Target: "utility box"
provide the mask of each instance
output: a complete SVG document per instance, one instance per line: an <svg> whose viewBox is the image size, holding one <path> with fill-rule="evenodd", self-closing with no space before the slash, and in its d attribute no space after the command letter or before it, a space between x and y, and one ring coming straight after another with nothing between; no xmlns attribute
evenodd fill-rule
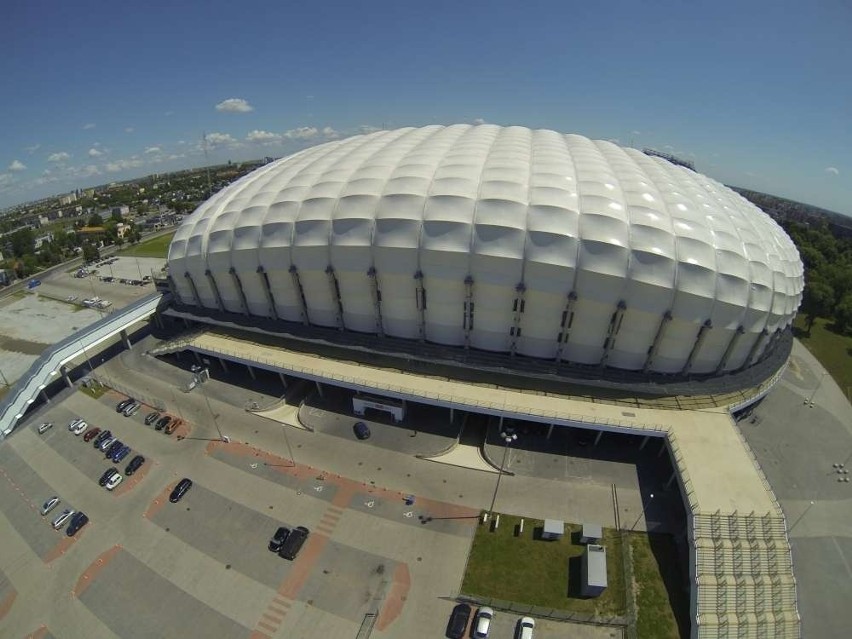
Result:
<svg viewBox="0 0 852 639"><path fill-rule="evenodd" d="M590 524L584 523L582 526L582 531L580 537L580 544L597 544L602 538L602 526L598 524Z"/></svg>
<svg viewBox="0 0 852 639"><path fill-rule="evenodd" d="M607 579L607 568L606 551L604 547L596 544L588 544L585 549L582 561L582 575L581 594L585 597L599 597L606 589L608 584Z"/></svg>
<svg viewBox="0 0 852 639"><path fill-rule="evenodd" d="M544 540L558 540L562 538L564 534L564 522L560 520L550 519L546 519L544 525L541 537Z"/></svg>

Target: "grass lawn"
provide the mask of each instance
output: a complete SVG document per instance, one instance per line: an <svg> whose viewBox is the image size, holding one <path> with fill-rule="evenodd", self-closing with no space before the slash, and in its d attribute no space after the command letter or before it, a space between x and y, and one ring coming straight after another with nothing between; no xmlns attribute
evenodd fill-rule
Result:
<svg viewBox="0 0 852 639"><path fill-rule="evenodd" d="M97 399L104 395L108 389L107 387L100 384L96 382L92 381L89 386L80 386L79 390L85 394L95 399Z"/></svg>
<svg viewBox="0 0 852 639"><path fill-rule="evenodd" d="M804 317L801 313L795 318L794 327L796 336L801 342L821 363L832 376L848 398L852 397L852 337L840 335L828 329L829 320L818 318L814 324L809 335L805 332L806 323Z"/></svg>
<svg viewBox="0 0 852 639"><path fill-rule="evenodd" d="M579 596L580 560L584 547L571 543L571 533L580 529L579 525L566 523L565 536L559 541L544 541L537 539L536 529L544 526L541 520L525 519L523 533L516 537L514 533L520 517L501 515L499 529L492 533L488 524L479 524L474 538L462 587L462 593L543 607L603 616L625 615L625 588L620 535L615 530L605 529L603 544L607 550L608 589L598 598L584 599Z"/></svg>
<svg viewBox="0 0 852 639"><path fill-rule="evenodd" d="M146 257L167 258L168 248L170 243L175 233L173 232L140 243L122 250L118 254L124 256Z"/></svg>
<svg viewBox="0 0 852 639"><path fill-rule="evenodd" d="M683 590L683 583L677 564L677 549L670 535L630 533L630 541L636 591L637 636L646 639L676 639L689 637L689 626L688 619L690 602L688 593ZM678 615L681 623L679 628Z"/></svg>

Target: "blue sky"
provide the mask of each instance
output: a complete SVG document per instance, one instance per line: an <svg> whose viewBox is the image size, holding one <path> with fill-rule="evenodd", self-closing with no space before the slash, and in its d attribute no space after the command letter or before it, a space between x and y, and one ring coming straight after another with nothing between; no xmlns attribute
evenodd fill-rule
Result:
<svg viewBox="0 0 852 639"><path fill-rule="evenodd" d="M306 146L376 128L478 121L551 129L674 152L694 161L698 170L724 182L781 195L852 215L852 75L852 6L846 0L706 2L683 0L646 0L639 2L362 2L146 2L12 2L4 5L0 36L4 51L0 61L0 207L87 186L205 163L200 139L207 132L209 162L283 155Z"/></svg>

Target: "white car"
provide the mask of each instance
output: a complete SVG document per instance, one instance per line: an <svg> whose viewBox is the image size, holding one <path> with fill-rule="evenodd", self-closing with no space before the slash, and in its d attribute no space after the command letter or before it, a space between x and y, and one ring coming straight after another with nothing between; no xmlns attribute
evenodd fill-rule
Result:
<svg viewBox="0 0 852 639"><path fill-rule="evenodd" d="M78 436L84 432L88 428L88 424L84 421L80 420L78 424L71 429L71 431L74 435Z"/></svg>
<svg viewBox="0 0 852 639"><path fill-rule="evenodd" d="M474 631L472 636L476 639L487 639L492 621L494 616L494 611L489 607L482 607L477 611L474 623Z"/></svg>
<svg viewBox="0 0 852 639"><path fill-rule="evenodd" d="M57 530L59 529L74 515L75 511L71 509L65 509L59 516L54 519L52 523L52 527Z"/></svg>
<svg viewBox="0 0 852 639"><path fill-rule="evenodd" d="M107 482L106 481L105 488L110 491L111 491L117 487L123 480L123 476L119 473L115 473L115 474L111 476Z"/></svg>
<svg viewBox="0 0 852 639"><path fill-rule="evenodd" d="M45 422L47 423L42 423L38 428L38 432L39 434L43 434L48 430L53 427L53 423L51 422Z"/></svg>
<svg viewBox="0 0 852 639"><path fill-rule="evenodd" d="M72 432L73 432L76 427L81 423L83 423L83 421L81 418L77 418L68 423L68 430Z"/></svg>
<svg viewBox="0 0 852 639"><path fill-rule="evenodd" d="M535 620L529 617L522 617L518 623L518 630L516 635L518 639L534 639Z"/></svg>
<svg viewBox="0 0 852 639"><path fill-rule="evenodd" d="M42 517L46 515L51 511L59 504L60 500L57 496L53 496L45 502L41 510Z"/></svg>

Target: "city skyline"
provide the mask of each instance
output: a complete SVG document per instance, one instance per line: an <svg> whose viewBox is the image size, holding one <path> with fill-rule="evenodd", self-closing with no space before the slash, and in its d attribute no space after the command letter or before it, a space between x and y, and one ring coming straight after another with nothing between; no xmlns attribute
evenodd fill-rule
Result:
<svg viewBox="0 0 852 639"><path fill-rule="evenodd" d="M712 15L702 7L671 1L650 6L615 2L604 9L554 4L435 3L421 7L372 2L368 9L332 3L314 7L282 7L245 3L236 8L221 2L175 6L116 7L96 1L79 5L13 6L0 32L15 54L0 61L8 92L0 122L0 208L81 188L185 168L287 154L310 145L383 128L477 122L544 128L673 153L695 163L697 170L720 181L852 215L847 114L852 88L843 78L852 47L845 35L852 24L852 10L831 1L802 5L714 3Z"/></svg>

